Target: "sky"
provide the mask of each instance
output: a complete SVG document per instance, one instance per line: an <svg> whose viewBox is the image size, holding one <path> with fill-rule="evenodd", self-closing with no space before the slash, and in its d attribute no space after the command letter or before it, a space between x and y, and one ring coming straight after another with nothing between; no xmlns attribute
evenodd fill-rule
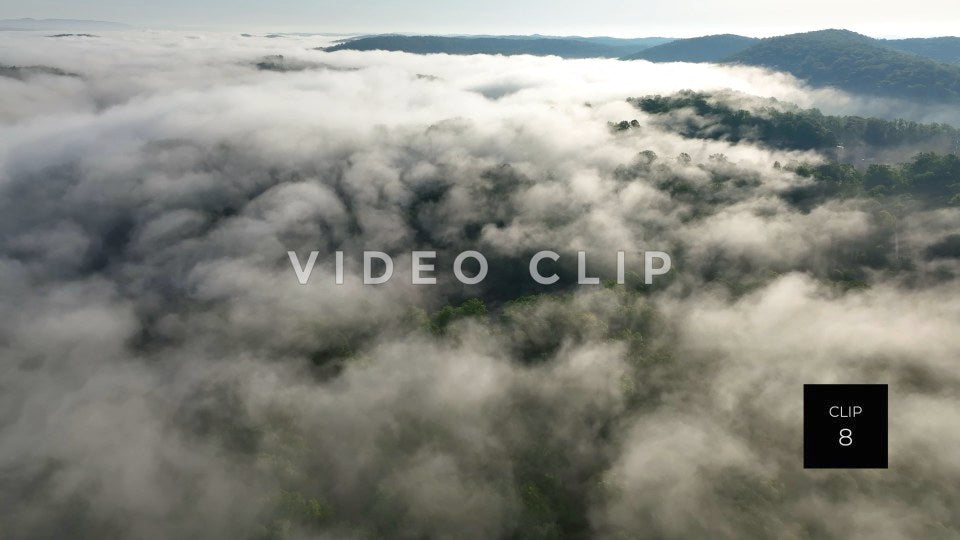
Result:
<svg viewBox="0 0 960 540"><path fill-rule="evenodd" d="M916 0L910 3L870 0L809 0L804 2L778 3L767 0L676 0L669 2L614 0L495 0L480 2L469 0L415 0L404 2L385 0L228 0L143 2L138 0L0 0L0 18L62 18L108 20L149 27L218 30L277 31L364 33L388 32L450 34L505 34L604 35L623 37L655 36L686 37L715 33L734 33L763 36L827 28L845 28L880 37L955 35L960 24L960 3L953 0Z"/></svg>

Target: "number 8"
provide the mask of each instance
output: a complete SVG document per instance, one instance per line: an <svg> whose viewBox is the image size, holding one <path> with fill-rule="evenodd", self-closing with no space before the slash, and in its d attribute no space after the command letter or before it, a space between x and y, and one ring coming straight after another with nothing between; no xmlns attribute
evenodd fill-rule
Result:
<svg viewBox="0 0 960 540"><path fill-rule="evenodd" d="M844 428L840 430L839 435L840 435L839 442L840 445L846 447L850 446L853 442L852 435L852 429Z"/></svg>

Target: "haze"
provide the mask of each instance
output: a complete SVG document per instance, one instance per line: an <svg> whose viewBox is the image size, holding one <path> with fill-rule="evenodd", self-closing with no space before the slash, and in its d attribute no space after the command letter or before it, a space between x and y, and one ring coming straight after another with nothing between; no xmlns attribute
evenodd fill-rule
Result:
<svg viewBox="0 0 960 540"><path fill-rule="evenodd" d="M0 18L64 18L109 20L150 27L267 31L374 33L378 32L500 34L607 35L625 37L652 35L683 37L723 32L762 36L825 28L846 28L878 37L916 37L953 34L960 23L960 4L950 0L919 0L909 4L855 0L844 2L813 0L794 5L754 0L733 0L722 7L699 0L678 0L670 3L597 0L592 2L531 0L523 1L493 0L481 3L457 0L440 3L423 0L404 2L373 0L351 2L292 0L249 0L240 2L221 0L198 2L181 0L147 3L131 0L91 0L83 1L43 0L27 3L5 0L0 3Z"/></svg>

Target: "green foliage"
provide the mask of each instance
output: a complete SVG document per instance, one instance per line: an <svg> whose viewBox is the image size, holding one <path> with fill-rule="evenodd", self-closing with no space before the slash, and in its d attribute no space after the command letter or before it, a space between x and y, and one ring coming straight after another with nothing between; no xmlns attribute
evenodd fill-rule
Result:
<svg viewBox="0 0 960 540"><path fill-rule="evenodd" d="M632 128L640 128L639 120L634 119L629 122L625 120L617 123L609 123L608 125L612 131L626 131Z"/></svg>
<svg viewBox="0 0 960 540"><path fill-rule="evenodd" d="M888 148L907 145L932 145L947 146L960 140L960 130L944 124L925 124L903 120L887 120L854 116L826 116L816 109L784 111L769 107L753 112L734 108L706 93L684 91L672 96L650 96L639 98L629 98L628 102L647 113L661 115L690 108L699 116L712 121L705 125L691 120L678 127L680 134L687 137L721 140L757 142L772 148L785 149L834 151L842 144L848 147L865 146L876 148Z"/></svg>
<svg viewBox="0 0 960 540"><path fill-rule="evenodd" d="M622 58L626 60L636 60L641 59L656 62L718 62L729 56L737 53L756 43L759 39L730 34L722 34L675 40L668 43L649 48L641 52Z"/></svg>
<svg viewBox="0 0 960 540"><path fill-rule="evenodd" d="M446 305L429 317L427 328L431 331L438 334L444 333L449 325L455 321L471 317L483 317L487 315L487 310L483 300L476 298L472 298L467 300L458 306Z"/></svg>
<svg viewBox="0 0 960 540"><path fill-rule="evenodd" d="M960 158L952 154L945 155L926 152L915 155L911 161L896 165L874 164L861 171L849 165L832 162L817 165L801 164L795 167L794 171L797 175L814 178L818 183L806 192L807 196L815 196L820 199L838 195L855 196L859 195L886 196L908 196L922 203L933 206L949 206L960 192Z"/></svg>
<svg viewBox="0 0 960 540"><path fill-rule="evenodd" d="M913 161L902 165L900 173L903 179L900 185L903 186L903 191L908 191L917 195L940 201L945 201L960 193L960 158L955 155L941 155L929 152L923 152L914 157Z"/></svg>
<svg viewBox="0 0 960 540"><path fill-rule="evenodd" d="M364 51L375 50L400 51L421 54L445 53L458 55L489 54L515 55L524 54L540 56L553 55L565 58L583 58L600 57L615 58L643 49L644 45L633 40L600 41L582 38L543 38L517 37L457 37L382 35L363 37L348 41L323 49L329 52L341 50L359 50Z"/></svg>
<svg viewBox="0 0 960 540"><path fill-rule="evenodd" d="M875 193L884 193L898 186L902 182L902 178L899 168L886 164L870 164L863 175L863 186L867 189L883 188Z"/></svg>
<svg viewBox="0 0 960 540"><path fill-rule="evenodd" d="M348 40L323 49L327 51L350 50L383 50L427 54L440 53L451 54L554 55L566 58L617 57L627 60L642 59L657 62L723 62L762 66L788 72L817 86L833 86L851 92L921 101L960 102L960 56L960 38L881 40L844 30L823 30L775 37L760 40L731 34L713 35L684 39L645 38L636 40L622 40L611 38L560 38L536 36L489 36L467 37L377 35ZM275 69L269 62L263 69Z"/></svg>
<svg viewBox="0 0 960 540"><path fill-rule="evenodd" d="M913 38L890 40L884 40L884 44L892 48L947 63L960 64L960 37L936 37L934 38Z"/></svg>
<svg viewBox="0 0 960 540"><path fill-rule="evenodd" d="M322 525L331 515L331 511L328 505L316 498L303 495L302 493L287 491L282 491L279 497L278 505L280 514L284 516L305 524L316 525Z"/></svg>
<svg viewBox="0 0 960 540"><path fill-rule="evenodd" d="M950 102L960 101L960 67L942 63L888 47L883 41L845 30L824 30L769 38L725 59L729 62L761 66L788 72L817 86L833 86L850 92L922 101Z"/></svg>
<svg viewBox="0 0 960 540"><path fill-rule="evenodd" d="M273 499L272 509L270 513L270 519L262 525L258 540L278 540L295 537L294 530L311 530L318 531L332 519L332 511L331 507L318 498L308 496L296 491L281 490Z"/></svg>

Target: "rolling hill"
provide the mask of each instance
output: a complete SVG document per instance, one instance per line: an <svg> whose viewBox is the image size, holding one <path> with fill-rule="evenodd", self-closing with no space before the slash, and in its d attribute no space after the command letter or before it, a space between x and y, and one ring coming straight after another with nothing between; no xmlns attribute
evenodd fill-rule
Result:
<svg viewBox="0 0 960 540"><path fill-rule="evenodd" d="M759 66L790 73L816 86L831 86L855 93L921 101L950 102L960 101L960 67L939 62L885 46L882 41L846 30L823 30L763 39L746 49L727 58L725 62Z"/></svg>
<svg viewBox="0 0 960 540"><path fill-rule="evenodd" d="M753 38L730 34L721 34L676 40L649 48L623 58L627 60L634 60L641 59L656 62L718 62L749 47L760 40Z"/></svg>
<svg viewBox="0 0 960 540"><path fill-rule="evenodd" d="M884 44L892 48L902 51L911 53L942 62L956 64L960 64L960 37L937 37L933 38L913 38L893 40L883 40Z"/></svg>
<svg viewBox="0 0 960 540"><path fill-rule="evenodd" d="M815 86L831 86L852 93L922 102L947 103L960 102L960 38L945 37L890 40L876 39L850 31L832 29L760 39L730 34L711 35L663 42L666 38L640 38L636 39L527 36L420 36L388 35L368 36L344 41L322 50L386 50L421 54L442 53L459 55L480 54L555 56L566 58L618 58L626 60L641 59L656 62L703 62L751 65L787 72Z"/></svg>
<svg viewBox="0 0 960 540"><path fill-rule="evenodd" d="M480 34L476 35L453 35L445 37L472 38L518 39L556 39L581 41L623 48L631 53L670 42L676 38L656 37L620 38L605 36L591 36L587 37L583 36L569 35L564 36L554 35L533 34L525 35L491 35ZM375 37L373 36L362 36L365 37Z"/></svg>
<svg viewBox="0 0 960 540"><path fill-rule="evenodd" d="M603 42L588 38L493 37L462 37L382 35L364 37L344 42L324 49L329 52L341 50L353 50L364 51L375 50L398 51L421 54L445 53L458 55L481 54L492 54L511 55L526 54L538 56L556 55L565 58L590 58L594 57L617 58L644 48L643 42L636 44L635 40L609 41L617 38L603 38Z"/></svg>

